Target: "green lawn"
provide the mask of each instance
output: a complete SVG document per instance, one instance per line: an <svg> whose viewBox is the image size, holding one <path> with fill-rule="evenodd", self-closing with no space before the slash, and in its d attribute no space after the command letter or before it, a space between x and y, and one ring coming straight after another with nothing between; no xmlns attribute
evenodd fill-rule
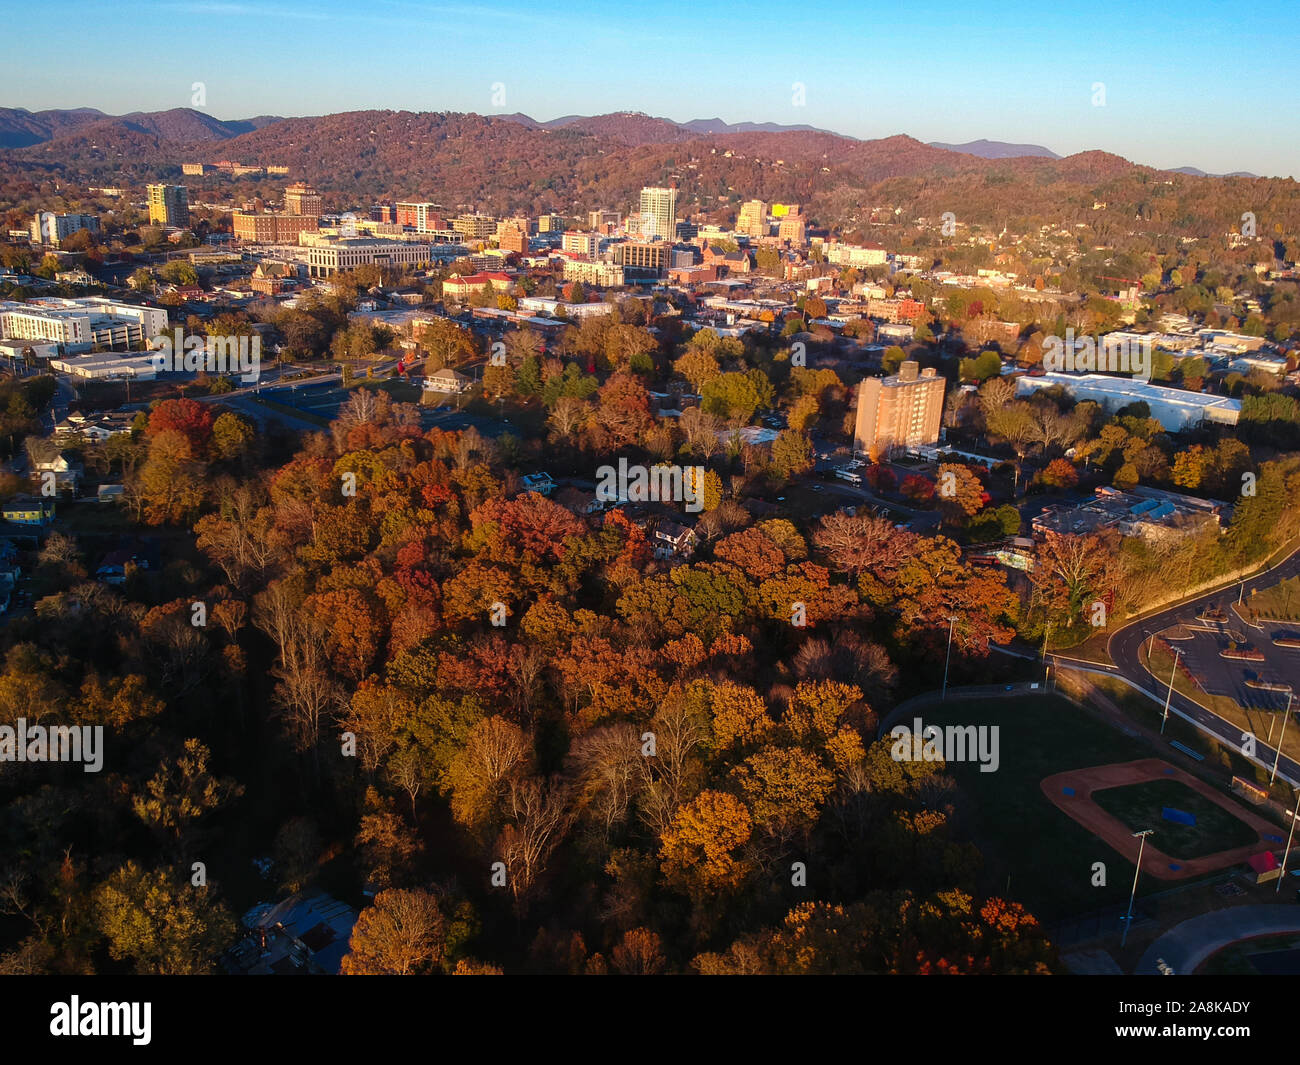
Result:
<svg viewBox="0 0 1300 1065"><path fill-rule="evenodd" d="M1116 817L1135 832L1147 828L1155 829L1148 842L1172 858L1188 860L1249 844L1259 838L1256 831L1224 809L1179 781L1166 779L1142 782L1093 792L1092 798L1102 809ZM1198 822L1193 827L1163 819L1163 807L1171 807L1194 815Z"/></svg>
<svg viewBox="0 0 1300 1065"><path fill-rule="evenodd" d="M1257 617L1269 618L1281 620L1300 620L1300 577L1293 577L1267 588L1252 591L1245 603Z"/></svg>
<svg viewBox="0 0 1300 1065"><path fill-rule="evenodd" d="M1134 866L1051 803L1041 791L1040 780L1055 773L1160 755L1141 740L1126 736L1060 697L1046 695L981 702L955 702L920 715L925 724L982 724L999 726L1000 764L997 772L981 773L974 762L950 766L964 797L962 821L985 857L986 889L1021 902L1047 922L1124 901L1131 882ZM1093 862L1106 864L1107 882L1104 887L1092 887ZM1144 877L1138 892L1161 890L1169 885Z"/></svg>
<svg viewBox="0 0 1300 1065"><path fill-rule="evenodd" d="M1300 950L1300 934L1285 934L1258 938L1235 943L1212 955L1197 971L1197 975L1260 975L1260 971L1251 960L1252 955L1282 954ZM1260 961L1266 964L1269 959L1261 957ZM1293 963L1291 971L1296 971Z"/></svg>

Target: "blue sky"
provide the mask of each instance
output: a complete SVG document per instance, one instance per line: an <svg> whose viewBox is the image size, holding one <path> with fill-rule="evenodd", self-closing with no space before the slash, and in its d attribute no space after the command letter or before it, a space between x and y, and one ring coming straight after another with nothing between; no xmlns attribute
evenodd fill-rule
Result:
<svg viewBox="0 0 1300 1065"><path fill-rule="evenodd" d="M758 0L737 4L659 2L620 6L592 0L421 3L414 0L164 0L61 0L53 38L50 7L10 3L7 38L58 45L16 50L0 105L31 108L94 106L111 113L191 106L193 82L205 84L206 112L227 120L260 114L307 115L368 108L526 113L538 119L632 109L681 121L697 118L805 123L864 138L906 133L926 141L962 142L979 138L1042 144L1062 154L1100 148L1148 165L1300 177L1299 77L1300 5L1294 0L1180 0L1176 4L1010 0L992 6L955 2L789 4ZM505 106L492 103L496 83L505 86ZM1094 84L1104 84L1104 106L1094 106Z"/></svg>

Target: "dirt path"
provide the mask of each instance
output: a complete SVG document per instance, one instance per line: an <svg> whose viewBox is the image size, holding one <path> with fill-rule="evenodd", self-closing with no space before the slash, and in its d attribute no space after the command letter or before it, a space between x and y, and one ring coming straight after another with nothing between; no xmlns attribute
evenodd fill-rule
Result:
<svg viewBox="0 0 1300 1065"><path fill-rule="evenodd" d="M1137 861L1140 842L1129 827L1091 800L1094 791L1153 780L1168 779L1178 781L1230 813L1256 831L1260 837L1255 843L1201 857L1185 859L1170 856L1148 843L1143 850L1143 871L1159 879L1179 880L1203 875L1245 862L1250 855L1281 846L1271 838L1279 835L1278 827L1246 808L1228 799L1210 785L1163 760L1154 758L1069 771L1049 776L1041 781L1040 788L1051 802L1131 862ZM1065 788L1073 789L1073 794L1066 794Z"/></svg>

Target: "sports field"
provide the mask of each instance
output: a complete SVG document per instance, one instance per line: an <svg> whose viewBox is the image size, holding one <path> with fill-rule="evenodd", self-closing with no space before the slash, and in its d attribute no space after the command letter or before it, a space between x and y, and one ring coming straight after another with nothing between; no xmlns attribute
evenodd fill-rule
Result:
<svg viewBox="0 0 1300 1065"><path fill-rule="evenodd" d="M1000 764L996 772L982 774L973 762L948 767L962 788L962 819L984 856L987 891L1008 894L1047 922L1126 900L1134 866L1047 799L1039 785L1044 778L1064 771L1149 757L1154 753L1143 740L1125 735L1059 696L1047 695L950 703L921 715L927 724L982 724L999 726ZM1094 861L1107 864L1107 884L1103 887L1092 886ZM1160 889L1156 881L1145 880L1138 892Z"/></svg>
<svg viewBox="0 0 1300 1065"><path fill-rule="evenodd" d="M1093 792L1092 799L1103 810L1119 819L1132 831L1148 828L1155 829L1148 840L1149 844L1167 854L1185 859L1202 857L1256 842L1257 832L1232 814L1179 781L1166 779L1149 781ZM1166 807L1186 812L1195 818L1195 824L1187 825L1164 819L1163 812Z"/></svg>

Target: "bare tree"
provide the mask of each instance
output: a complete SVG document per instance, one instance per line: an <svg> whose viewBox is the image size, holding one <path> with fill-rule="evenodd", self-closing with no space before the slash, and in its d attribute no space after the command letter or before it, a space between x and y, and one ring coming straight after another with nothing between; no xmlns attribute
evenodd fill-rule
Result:
<svg viewBox="0 0 1300 1065"><path fill-rule="evenodd" d="M507 822L498 841L500 859L506 866L508 887L511 892L517 913L523 915L549 858L564 837L573 819L569 801L569 785L563 778L555 777L545 782L535 776L511 779L507 793Z"/></svg>

